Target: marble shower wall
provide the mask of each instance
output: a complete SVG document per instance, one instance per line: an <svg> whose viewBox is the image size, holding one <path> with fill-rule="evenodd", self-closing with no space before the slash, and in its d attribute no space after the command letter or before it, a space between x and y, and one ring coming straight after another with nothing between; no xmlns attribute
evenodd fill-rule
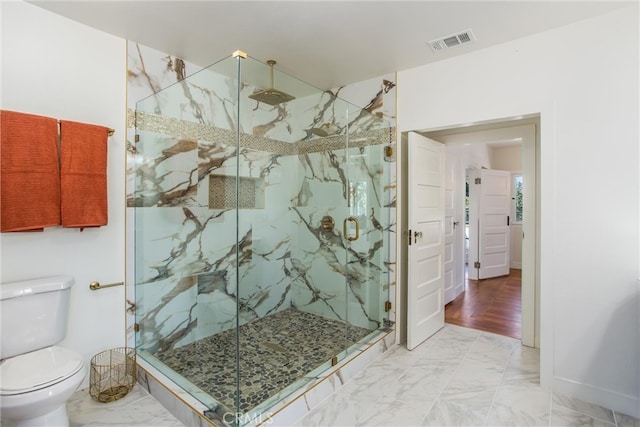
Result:
<svg viewBox="0 0 640 427"><path fill-rule="evenodd" d="M178 347L235 326L236 302L240 305L241 323L293 306L316 314L350 321L370 329L379 326L383 300L393 284L395 204L395 162L383 162L383 147L395 139L395 130L375 130L381 117L394 122L395 95L393 77L363 82L359 91L356 87L339 88L332 93L357 99L372 114L342 114L327 93L274 107L246 99L256 88L244 86L241 92L241 149L238 157L235 152L237 95L233 79L207 69L202 70L175 57L129 42L129 125L127 187L128 247L135 244L135 254L127 254L127 272L128 290L128 338L131 346L135 343L133 328L136 313L142 347L152 352ZM236 211L225 205L223 194L219 206L211 206L209 176L234 177L238 168L242 186L251 186L248 204L257 207L238 210L239 228L236 236ZM360 218L362 238L347 249L342 238L342 219L350 215ZM350 150L344 150L345 135L319 139L310 129L329 123L339 129L343 128L350 123ZM321 232L318 221L325 215L333 215L337 224L333 233ZM346 167L354 184L350 189L345 180ZM353 283L347 288L344 278L348 271ZM237 273L241 284L239 291L235 286ZM240 257L236 271L236 250ZM345 207L351 197L352 208Z"/></svg>
<svg viewBox="0 0 640 427"><path fill-rule="evenodd" d="M382 292L388 292L389 268L386 262L388 258L385 236L389 234L389 208L384 205L388 196L385 192L383 152L384 145L372 138L371 145L347 149L331 150L298 156L298 174L300 193L313 197L296 197L292 202L292 210L296 213L298 225L292 250L295 270L292 304L301 310L336 319L347 320L360 327L375 329L382 326L380 316L384 301ZM343 221L348 217L355 217L359 223L359 239L348 244L343 237ZM324 216L330 216L336 223L333 231L322 230L321 221ZM349 235L356 233L352 228ZM348 173L349 181L345 179Z"/></svg>

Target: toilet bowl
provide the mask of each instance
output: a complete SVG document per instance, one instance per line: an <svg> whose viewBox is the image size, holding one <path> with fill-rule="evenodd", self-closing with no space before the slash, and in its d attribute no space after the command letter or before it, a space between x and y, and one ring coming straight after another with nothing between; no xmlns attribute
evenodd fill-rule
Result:
<svg viewBox="0 0 640 427"><path fill-rule="evenodd" d="M1 318L3 327L0 369L0 414L2 426L68 426L69 422L66 407L66 402L81 384L87 373L87 368L81 355L73 351L54 345L64 338L66 331L66 322L70 289L74 279L67 276L55 277L7 284L0 287Z"/></svg>
<svg viewBox="0 0 640 427"><path fill-rule="evenodd" d="M0 377L3 381L0 385L0 390L2 425L25 426L68 426L68 417L66 409L66 402L82 382L87 372L86 366L79 354L60 347L54 346L4 360L0 365Z"/></svg>

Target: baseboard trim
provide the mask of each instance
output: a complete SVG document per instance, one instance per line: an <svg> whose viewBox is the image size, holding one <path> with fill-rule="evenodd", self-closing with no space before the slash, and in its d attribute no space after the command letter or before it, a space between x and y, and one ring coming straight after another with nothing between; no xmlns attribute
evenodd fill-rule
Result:
<svg viewBox="0 0 640 427"><path fill-rule="evenodd" d="M553 391L561 393L573 398L581 399L589 403L595 404L636 418L640 418L640 397L625 394L574 381L566 378L558 377L554 377L553 382Z"/></svg>

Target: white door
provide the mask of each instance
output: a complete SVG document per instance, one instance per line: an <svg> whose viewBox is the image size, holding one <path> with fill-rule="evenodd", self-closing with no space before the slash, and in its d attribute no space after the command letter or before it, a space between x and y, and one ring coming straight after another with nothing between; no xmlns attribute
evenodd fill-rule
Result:
<svg viewBox="0 0 640 427"><path fill-rule="evenodd" d="M463 219L464 211L461 207L464 191L464 172L462 168L461 158L458 151L445 147L445 218L444 225L445 229L444 236L445 244L444 267L444 305L452 301L464 290L464 271L463 246L464 242L463 229L464 223Z"/></svg>
<svg viewBox="0 0 640 427"><path fill-rule="evenodd" d="M410 351L444 326L444 145L415 133L408 132L408 223L409 227L408 244L408 296L407 346Z"/></svg>
<svg viewBox="0 0 640 427"><path fill-rule="evenodd" d="M500 276L509 274L510 262L510 229L509 225L510 219L510 172L494 170L482 169L480 173L480 180L474 177L474 182L469 184L479 188L478 231L478 255L477 259L479 263L478 278L482 279Z"/></svg>

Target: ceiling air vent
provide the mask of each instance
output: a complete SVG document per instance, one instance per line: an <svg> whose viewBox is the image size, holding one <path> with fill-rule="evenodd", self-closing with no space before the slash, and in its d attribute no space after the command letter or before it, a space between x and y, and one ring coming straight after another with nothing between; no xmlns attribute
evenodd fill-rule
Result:
<svg viewBox="0 0 640 427"><path fill-rule="evenodd" d="M469 29L462 32L439 38L428 42L429 46L433 49L434 52L438 52L448 48L467 43L476 39L471 29Z"/></svg>

